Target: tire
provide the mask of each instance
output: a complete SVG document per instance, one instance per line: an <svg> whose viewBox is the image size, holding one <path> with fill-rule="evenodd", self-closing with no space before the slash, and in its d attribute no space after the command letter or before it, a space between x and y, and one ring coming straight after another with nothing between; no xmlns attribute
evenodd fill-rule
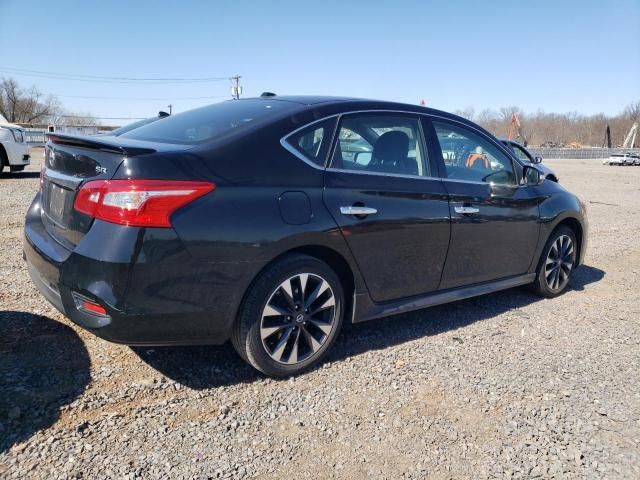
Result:
<svg viewBox="0 0 640 480"><path fill-rule="evenodd" d="M232 344L240 356L256 369L271 377L287 377L301 373L319 362L334 343L342 327L344 310L344 291L338 276L327 264L313 257L295 254L286 256L269 266L254 282L245 296L231 336Z"/></svg>
<svg viewBox="0 0 640 480"><path fill-rule="evenodd" d="M571 276L576 267L577 251L577 244L575 235L572 229L566 226L562 225L554 230L547 241L543 250L536 272L536 278L532 285L534 291L541 296L547 298L553 298L558 296L564 292L570 281Z"/></svg>

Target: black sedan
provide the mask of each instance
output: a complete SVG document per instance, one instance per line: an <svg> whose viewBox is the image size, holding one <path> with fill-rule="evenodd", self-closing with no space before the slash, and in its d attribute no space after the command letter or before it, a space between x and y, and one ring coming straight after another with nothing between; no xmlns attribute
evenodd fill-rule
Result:
<svg viewBox="0 0 640 480"><path fill-rule="evenodd" d="M165 118L114 137L49 136L40 188L26 216L24 253L32 279L44 296L75 323L110 341L137 345L220 344L230 339L244 360L270 376L289 376L317 363L333 344L344 322L359 322L527 284L544 297L555 297L565 290L573 271L582 263L587 239L585 208L579 199L554 181L546 181L536 165L521 162L509 148L480 127L455 115L412 105L344 98L268 96L220 103Z"/></svg>

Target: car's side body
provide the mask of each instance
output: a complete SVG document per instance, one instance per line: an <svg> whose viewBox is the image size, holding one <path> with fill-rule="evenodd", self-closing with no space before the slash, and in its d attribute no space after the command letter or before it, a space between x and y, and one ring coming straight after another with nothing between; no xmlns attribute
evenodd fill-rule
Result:
<svg viewBox="0 0 640 480"><path fill-rule="evenodd" d="M142 178L209 181L217 185L214 191L179 210L171 218L172 229L125 227L96 219L82 234L52 237L51 227L43 225L43 196L38 193L28 213L25 226L25 254L35 283L48 299L75 322L112 341L133 344L216 344L228 340L244 296L261 272L289 252L303 253L323 260L340 276L347 295L347 318L357 322L530 283L549 235L561 222L575 228L579 244L578 264L584 256L587 228L584 206L558 183L546 181L534 186L517 184L507 190L494 185L456 181L445 178L444 162L431 122L435 119L470 129L512 158L518 181L522 178L523 166L505 146L487 132L460 117L421 107L377 101L312 97L281 97L269 101L290 102L290 110L267 123L243 130L242 136L232 136L187 148L167 146L145 154L135 154L134 148L144 149L145 142L129 141L129 153L93 178ZM329 164L336 126L345 115L379 113L408 116L419 120L432 176L373 174L341 170ZM334 134L320 163L312 163L287 143L291 134L323 120L332 126ZM49 144L45 166L89 158L99 162L111 139L91 139L101 147L64 139ZM71 291L99 300L109 313L109 323L76 309ZM378 214L365 219L339 213L342 206L361 203L375 204ZM45 181L68 182L72 189L85 179L44 170ZM482 212L472 218L455 212L458 205L481 205ZM482 255L465 244L470 235L489 250ZM482 276L485 268L498 268L499 278ZM457 251L456 262L446 262ZM411 245L410 249L395 248L400 245Z"/></svg>
<svg viewBox="0 0 640 480"><path fill-rule="evenodd" d="M9 168L12 172L23 170L30 162L30 148L27 142L24 129L18 125L7 123L2 123L0 117L0 172L5 167Z"/></svg>

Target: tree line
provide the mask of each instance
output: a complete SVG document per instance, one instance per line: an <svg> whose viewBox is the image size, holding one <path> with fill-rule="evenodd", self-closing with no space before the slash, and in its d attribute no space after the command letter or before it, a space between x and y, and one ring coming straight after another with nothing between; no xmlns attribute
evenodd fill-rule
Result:
<svg viewBox="0 0 640 480"><path fill-rule="evenodd" d="M640 123L640 100L630 104L620 113L612 116L603 114L585 115L576 112L564 113L548 113L541 110L534 113L527 113L516 106L503 107L498 110L483 110L478 113L471 107L456 111L455 113L477 123L498 137L503 138L507 137L513 113L517 113L521 124L520 138L515 138L519 142L537 146L580 147L598 147L607 146L606 135L607 125L610 130L612 147L622 146L625 137L634 123ZM640 138L637 138L635 147L640 146Z"/></svg>
<svg viewBox="0 0 640 480"><path fill-rule="evenodd" d="M80 114L68 111L62 105L57 97L53 95L46 95L33 86L26 88L20 86L13 78L3 78L0 82L0 113L9 123L22 124L46 124L69 125L99 125L97 119L88 113Z"/></svg>

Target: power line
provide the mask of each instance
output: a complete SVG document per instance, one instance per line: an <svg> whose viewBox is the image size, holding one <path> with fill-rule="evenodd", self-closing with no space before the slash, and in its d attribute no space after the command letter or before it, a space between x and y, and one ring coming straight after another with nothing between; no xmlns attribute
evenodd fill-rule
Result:
<svg viewBox="0 0 640 480"><path fill-rule="evenodd" d="M218 81L228 81L231 77L227 76L197 77L188 78L172 77L161 78L141 77L126 77L106 76L75 74L42 71L0 66L0 72L10 73L11 74L29 76L44 78L59 79L99 83L137 83L141 82L162 83L196 83Z"/></svg>

